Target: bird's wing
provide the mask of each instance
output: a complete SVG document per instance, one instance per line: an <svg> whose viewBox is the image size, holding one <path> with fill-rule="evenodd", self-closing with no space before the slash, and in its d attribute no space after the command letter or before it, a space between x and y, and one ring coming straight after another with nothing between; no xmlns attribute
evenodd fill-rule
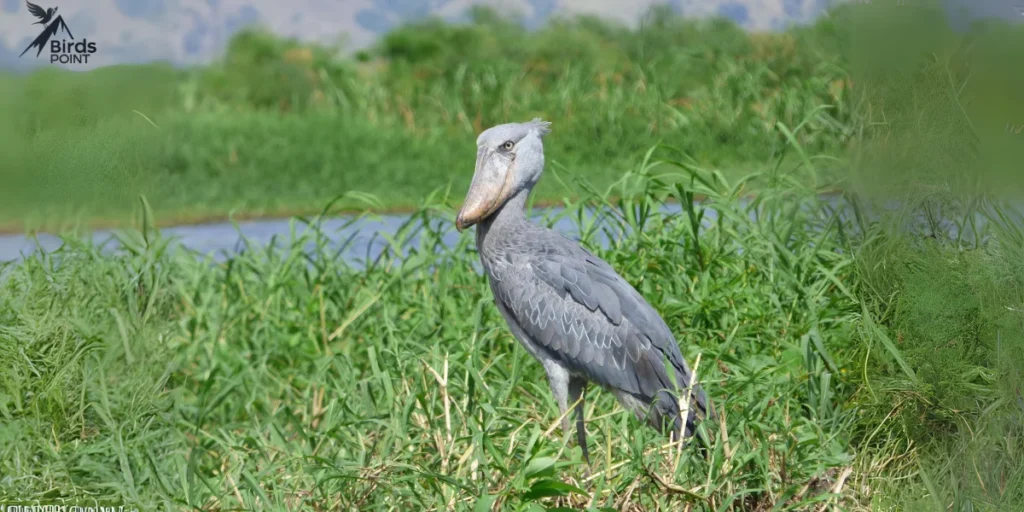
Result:
<svg viewBox="0 0 1024 512"><path fill-rule="evenodd" d="M30 2L26 0L27 7L30 13L36 17L41 19L45 17L46 13L44 9L37 5Z"/></svg>
<svg viewBox="0 0 1024 512"><path fill-rule="evenodd" d="M642 296L606 263L566 239L557 249L536 252L501 262L492 282L496 295L522 330L552 357L574 370L603 385L623 390L649 401L661 390L673 388L664 362L667 358L681 387L688 383L691 373L669 328ZM702 389L695 385L694 395L700 409L705 413L707 399Z"/></svg>

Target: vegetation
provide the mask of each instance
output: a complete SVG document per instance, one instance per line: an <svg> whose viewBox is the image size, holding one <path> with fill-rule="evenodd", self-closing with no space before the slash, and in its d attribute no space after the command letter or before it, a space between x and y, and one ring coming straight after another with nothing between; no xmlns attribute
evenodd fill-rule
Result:
<svg viewBox="0 0 1024 512"><path fill-rule="evenodd" d="M1010 166L1021 150L997 122L1013 107L1001 85L1016 78L993 64L1022 33L996 25L955 37L949 30L922 42L908 36L927 16L846 9L831 20L776 36L747 36L726 24L662 19L635 33L584 19L545 29L520 45L499 44L522 36L513 25L480 13L476 26L454 27L432 23L399 29L354 63L257 34L239 35L222 64L203 70L116 68L79 77L46 80L46 73L8 80L3 87L53 91L50 102L6 101L10 150L0 154L20 195L0 206L11 219L60 211L33 208L41 182L71 206L114 217L141 191L136 228L118 234L124 249L113 253L69 235L63 249L0 265L0 501L107 499L149 510L822 510L1017 510L1024 504L1024 219L998 195L1021 190ZM594 464L588 474L574 441L564 444L542 370L515 342L492 304L485 280L473 270L472 233L442 244L465 184L471 137L482 125L536 115L555 119L542 198L560 198L586 244L618 269L665 317L719 412L720 423L704 425L713 440L709 458L671 447L596 389L587 406ZM362 267L340 259L315 217L298 219L284 249L251 249L219 263L175 247L153 227L153 219L180 216L185 206L211 212L314 208L329 214L360 197L382 206L420 205L381 258ZM91 116L118 101L101 95L102 81L153 80L134 111ZM100 177L64 183L74 165ZM817 194L826 183L845 187L840 200ZM919 42L903 47L886 36ZM874 44L893 50L880 59Z"/></svg>
<svg viewBox="0 0 1024 512"><path fill-rule="evenodd" d="M653 143L660 140L679 147L705 165L736 175L766 168L785 142L774 123L794 126L813 112L799 142L814 153L839 154L851 129L852 106L841 53L829 50L829 24L778 34L749 35L727 21L692 21L656 12L643 30L630 30L593 19L556 21L532 34L485 11L477 11L473 25L450 25L431 21L396 29L372 49L349 59L335 59L333 49L284 40L258 30L234 36L222 59L211 65L182 71L162 65L110 67L84 74L50 69L0 80L3 170L10 185L0 192L0 220L14 230L76 219L124 223L137 194L146 194L161 221L191 220L233 212L253 216L316 211L329 200L345 193L376 194L385 209L415 209L426 190L451 187L454 195L465 191L475 136L488 125L539 116L552 120L560 132L549 141L548 160L565 178L577 177L605 189ZM568 191L553 178L537 191L542 200L560 200ZM363 209L366 203L346 198L341 207Z"/></svg>
<svg viewBox="0 0 1024 512"><path fill-rule="evenodd" d="M428 204L380 261L361 269L336 258L321 231L297 226L286 250L250 251L218 264L169 247L167 240L148 228L120 236L126 250L112 256L70 237L64 249L6 266L0 298L0 413L5 424L0 445L1 495L11 499L98 496L126 501L144 509L374 510L387 509L541 510L540 505L642 510L805 510L832 502L854 510L926 510L953 504L956 510L1007 510L1024 500L1024 411L1019 402L1021 355L1021 235L990 220L987 227L1002 243L986 247L886 229L883 223L841 218L827 202L797 185L767 191L746 206L738 200L740 183L680 163L650 163L629 174L616 191L637 201L591 198L610 212L599 224L578 221L588 246L599 229L631 233L599 251L665 315L719 411L721 424L706 426L715 440L708 461L689 449L678 454L600 391L592 395L589 411L595 466L588 477L578 447L559 438L557 414L540 367L517 345L492 307L486 282L472 269L471 234L445 248L433 213L444 205ZM660 213L659 204L671 198L686 205L693 192L709 195L711 201L676 214ZM564 214L582 220L583 202L571 204Z"/></svg>

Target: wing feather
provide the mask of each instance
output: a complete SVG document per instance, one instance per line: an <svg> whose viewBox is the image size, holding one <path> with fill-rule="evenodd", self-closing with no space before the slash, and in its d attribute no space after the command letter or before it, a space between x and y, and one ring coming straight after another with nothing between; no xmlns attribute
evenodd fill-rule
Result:
<svg viewBox="0 0 1024 512"><path fill-rule="evenodd" d="M669 328L643 297L605 262L580 248L578 252L568 252L564 246L554 250L547 248L504 260L491 282L496 294L521 329L554 358L574 370L603 385L623 390L648 400L654 399L659 390L673 387L664 360L668 360L678 383L688 382L690 371ZM706 398L701 389L695 393L699 407L705 410Z"/></svg>
<svg viewBox="0 0 1024 512"><path fill-rule="evenodd" d="M27 7L30 13L34 16L41 19L45 17L46 11L41 7L37 5L26 0Z"/></svg>
<svg viewBox="0 0 1024 512"><path fill-rule="evenodd" d="M681 353L674 335L656 310L623 278L607 263L572 241L551 230L516 233L516 237L502 241L502 248L487 255L486 249L481 252L499 308L517 336L535 356L558 361L572 371L600 385L627 393L648 404L657 404L650 420L657 424L661 418L673 418L675 429L691 433L697 416L714 417L705 393L699 384L691 391L694 404L686 420L682 420L672 392L673 381L685 386L692 374Z"/></svg>

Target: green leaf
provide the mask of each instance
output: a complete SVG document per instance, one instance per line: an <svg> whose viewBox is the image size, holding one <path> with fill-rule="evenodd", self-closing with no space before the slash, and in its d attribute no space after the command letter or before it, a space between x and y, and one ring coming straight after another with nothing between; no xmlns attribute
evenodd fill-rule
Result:
<svg viewBox="0 0 1024 512"><path fill-rule="evenodd" d="M798 372L803 363L804 355L800 350L793 348L785 349L780 356L779 366L786 369L788 373L795 374Z"/></svg>
<svg viewBox="0 0 1024 512"><path fill-rule="evenodd" d="M862 317L866 325L876 336L904 372L911 382L919 383L915 372L903 358L899 350L881 327L876 324L867 309L866 305L862 303Z"/></svg>
<svg viewBox="0 0 1024 512"><path fill-rule="evenodd" d="M531 460L527 466L525 472L526 479L529 479L541 477L548 477L553 476L555 460L549 457L538 457Z"/></svg>
<svg viewBox="0 0 1024 512"><path fill-rule="evenodd" d="M815 348L826 364L830 371L834 373L838 373L838 368L824 344L820 336L816 325L810 329L809 335L811 340L814 344Z"/></svg>
<svg viewBox="0 0 1024 512"><path fill-rule="evenodd" d="M523 500L535 500L539 498L561 496L566 496L571 493L586 495L588 494L581 489L572 485L553 479L543 479L534 483L528 492L523 495Z"/></svg>
<svg viewBox="0 0 1024 512"><path fill-rule="evenodd" d="M474 512L490 512L494 504L497 499L497 496L486 494L479 498L474 507Z"/></svg>

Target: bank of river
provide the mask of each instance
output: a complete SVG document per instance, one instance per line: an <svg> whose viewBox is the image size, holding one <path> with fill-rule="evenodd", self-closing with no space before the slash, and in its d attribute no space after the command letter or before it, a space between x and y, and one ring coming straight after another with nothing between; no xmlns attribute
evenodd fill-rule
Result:
<svg viewBox="0 0 1024 512"><path fill-rule="evenodd" d="M160 228L160 233L173 239L176 245L221 261L239 251L265 248L271 244L288 245L293 234L298 235L312 227L295 218L281 218L228 222L216 222ZM388 214L341 215L320 220L320 231L341 257L352 264L359 265L378 256L389 246L391 241L410 221L422 223L420 219L412 219L408 213ZM54 234L42 233L35 235L13 234L0 235L0 262L18 260L38 250L53 251L61 247L63 240ZM543 207L532 210L536 221L545 223L545 217L553 221L553 228L571 238L576 238L579 234L576 220L571 215L560 215L564 210L560 207ZM443 233L441 237L443 243L450 247L458 243L462 235L455 231L449 219L438 216L430 218L430 227ZM91 232L92 241L108 250L116 249L115 231L111 229L100 229ZM846 217L852 216L852 211L839 195L827 195L826 202ZM664 212L670 214L682 214L679 203L668 203L661 206ZM709 207L706 211L705 226L714 221L717 212ZM597 243L606 243L608 233L600 230L595 238ZM956 227L947 221L943 229L955 231ZM418 239L414 236L407 238L407 243L415 245ZM585 216L591 218L598 213L589 209ZM612 237L621 235L613 232Z"/></svg>

